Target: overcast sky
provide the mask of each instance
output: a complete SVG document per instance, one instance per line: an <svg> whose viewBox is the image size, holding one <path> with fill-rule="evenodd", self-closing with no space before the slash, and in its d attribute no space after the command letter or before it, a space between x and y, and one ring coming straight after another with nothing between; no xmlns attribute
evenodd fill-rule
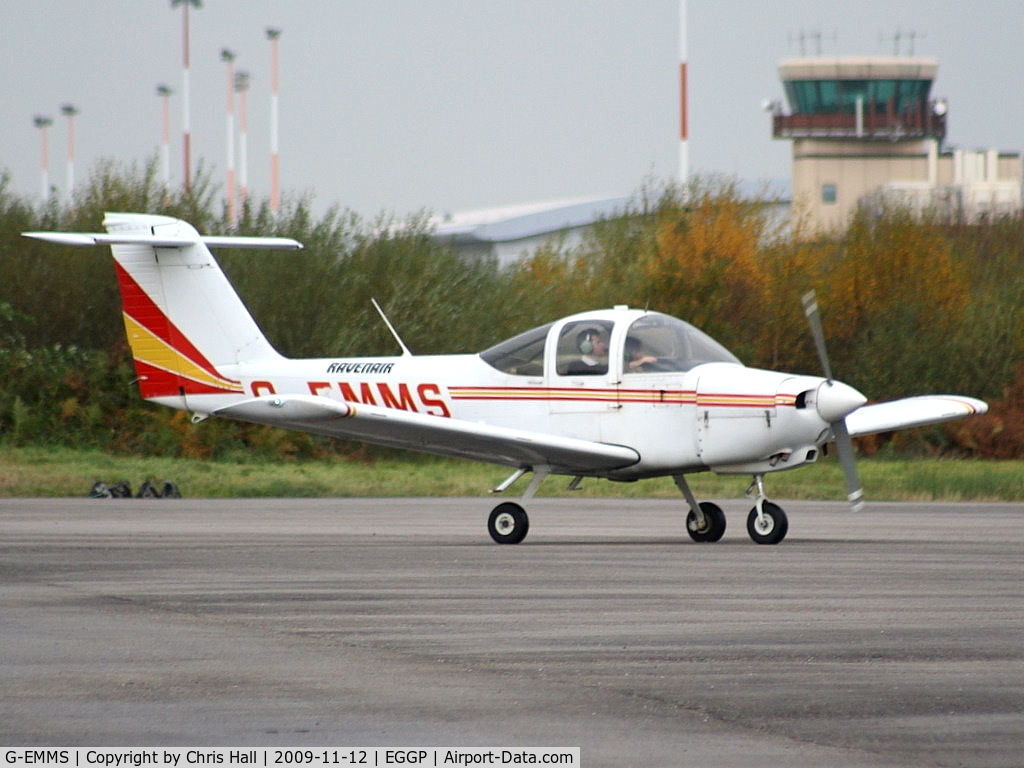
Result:
<svg viewBox="0 0 1024 768"><path fill-rule="evenodd" d="M371 217L378 213L445 212L570 197L631 194L649 178L675 178L678 172L679 1L669 0L207 0L192 15L192 151L222 184L226 165L226 66L219 58L224 46L237 52L236 68L250 70L248 165L251 195L269 196L270 46L263 33L267 26L280 27L280 169L284 194L312 193L318 211L334 204ZM783 97L776 66L787 57L818 52L817 31L824 55L891 54L899 31L903 52L939 59L939 72L932 95L949 99L948 143L967 148L1024 149L1024 3L1020 0L844 0L688 0L689 156L692 172L729 174L750 182L788 179L790 144L772 139L763 100ZM17 194L39 195L42 144L32 117L50 115L50 182L62 195L66 188L67 121L59 114L62 103L76 105L76 176L82 184L100 157L137 162L158 155L162 107L155 91L158 82L172 86L171 179L180 184L182 170L181 17L168 0L3 0L0 31L6 63L0 72L0 162Z"/></svg>

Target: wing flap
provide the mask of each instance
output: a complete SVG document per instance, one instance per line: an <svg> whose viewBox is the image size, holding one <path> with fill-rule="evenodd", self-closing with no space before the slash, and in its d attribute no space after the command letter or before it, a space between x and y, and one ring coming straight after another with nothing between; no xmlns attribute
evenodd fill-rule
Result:
<svg viewBox="0 0 1024 768"><path fill-rule="evenodd" d="M853 437L930 425L986 413L989 408L984 401L957 395L927 395L863 406L847 416L845 420L849 432Z"/></svg>
<svg viewBox="0 0 1024 768"><path fill-rule="evenodd" d="M375 406L341 402L313 395L277 396L270 395L246 400L214 411L211 415L299 430L344 439L352 439L377 444L522 468L548 465L555 473L589 475L634 464L641 459L637 451L629 447L563 437Z"/></svg>

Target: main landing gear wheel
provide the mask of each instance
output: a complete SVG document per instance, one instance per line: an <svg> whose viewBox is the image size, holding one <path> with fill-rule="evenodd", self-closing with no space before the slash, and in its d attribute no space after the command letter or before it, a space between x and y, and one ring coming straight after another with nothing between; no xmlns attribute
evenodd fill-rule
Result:
<svg viewBox="0 0 1024 768"><path fill-rule="evenodd" d="M495 507L490 514L488 522L488 531L493 540L500 544L519 544L526 536L529 529L529 518L522 506L513 502L505 502Z"/></svg>
<svg viewBox="0 0 1024 768"><path fill-rule="evenodd" d="M755 543L768 545L780 543L785 537L788 531L788 519L781 507L769 501L763 501L762 506L763 514L759 516L756 505L750 512L747 519L747 528L749 536Z"/></svg>
<svg viewBox="0 0 1024 768"><path fill-rule="evenodd" d="M695 542L710 543L720 541L726 529L726 518L722 509L713 502L700 502L699 506L704 518L703 528L699 525L697 516L692 509L688 512L686 519L686 528L689 535Z"/></svg>

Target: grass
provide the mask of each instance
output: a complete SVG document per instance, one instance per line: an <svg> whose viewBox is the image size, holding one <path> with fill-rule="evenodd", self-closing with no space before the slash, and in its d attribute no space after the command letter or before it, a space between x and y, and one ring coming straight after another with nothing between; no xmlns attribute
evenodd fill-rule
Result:
<svg viewBox="0 0 1024 768"><path fill-rule="evenodd" d="M482 496L508 476L508 469L489 465L428 457L378 460L368 464L336 459L311 461L251 462L117 456L95 451L33 447L0 447L0 497L84 497L97 479L110 483L127 479L135 490L147 478L158 485L167 479L175 481L185 497L231 497ZM859 469L867 498L874 500L1024 501L1024 461L948 460L886 457L860 460ZM827 459L809 467L767 476L766 488L772 498L841 500L846 497L841 470L835 460ZM564 496L677 498L681 496L670 478L659 478L630 484L588 479L580 492L567 491L567 478L555 477L543 483L539 496ZM695 493L702 498L729 498L742 496L751 478L726 477L705 473L690 477ZM526 488L523 480L506 493L513 497Z"/></svg>

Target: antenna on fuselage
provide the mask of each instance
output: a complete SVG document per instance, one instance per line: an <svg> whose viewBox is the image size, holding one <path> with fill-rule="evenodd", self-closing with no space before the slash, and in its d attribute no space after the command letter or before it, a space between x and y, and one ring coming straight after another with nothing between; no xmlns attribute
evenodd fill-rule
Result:
<svg viewBox="0 0 1024 768"><path fill-rule="evenodd" d="M396 341L402 349L403 356L412 356L412 354L399 335L382 308L375 298L371 298L372 303Z"/></svg>

